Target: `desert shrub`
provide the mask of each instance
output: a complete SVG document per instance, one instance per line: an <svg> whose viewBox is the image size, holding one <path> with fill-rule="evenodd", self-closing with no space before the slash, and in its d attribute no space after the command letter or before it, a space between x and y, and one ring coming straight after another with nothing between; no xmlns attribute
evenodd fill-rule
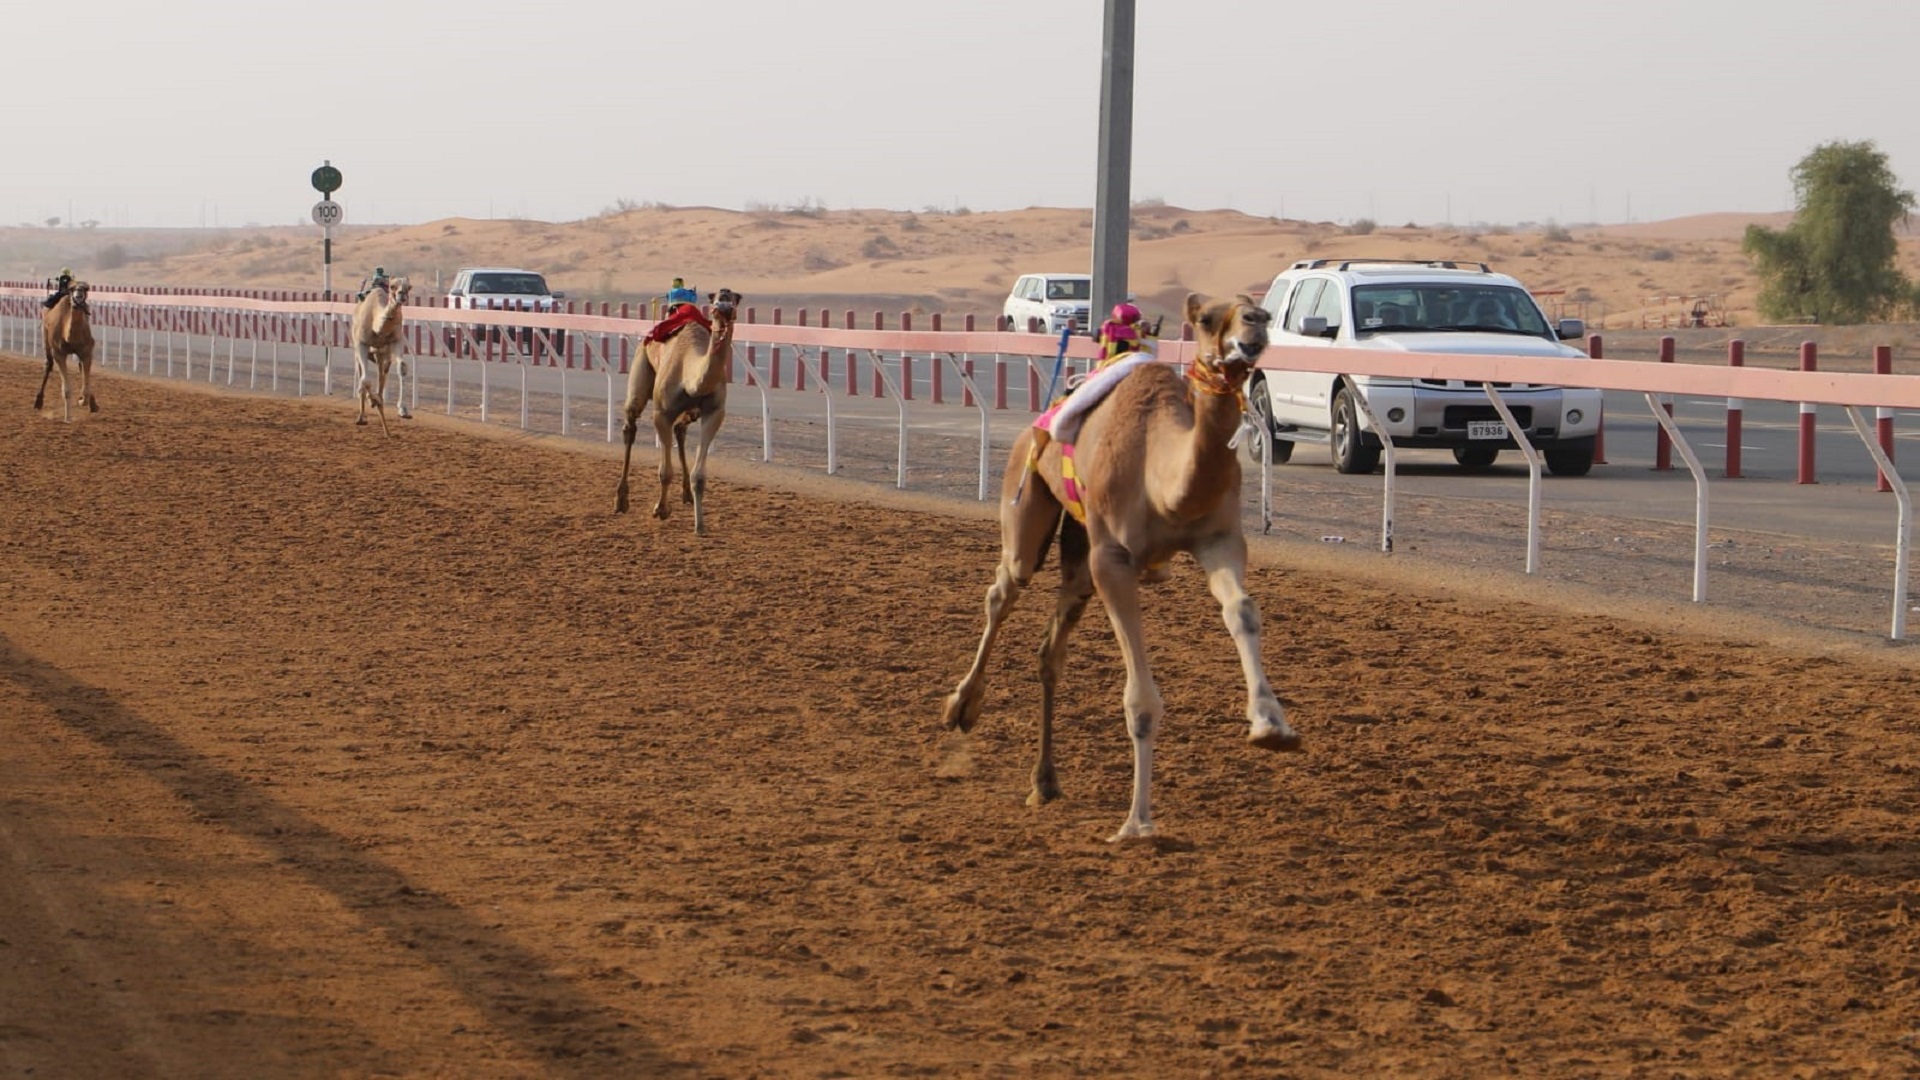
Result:
<svg viewBox="0 0 1920 1080"><path fill-rule="evenodd" d="M1177 220L1171 227L1172 233L1181 234L1191 231L1191 225L1187 219L1182 218Z"/></svg>
<svg viewBox="0 0 1920 1080"><path fill-rule="evenodd" d="M1377 228L1375 221L1369 218L1361 218L1351 223L1344 230L1347 235L1363 236L1372 234Z"/></svg>
<svg viewBox="0 0 1920 1080"><path fill-rule="evenodd" d="M1655 248L1647 252L1647 257L1650 261L1661 262L1671 261L1674 257L1673 251L1666 248Z"/></svg>
<svg viewBox="0 0 1920 1080"><path fill-rule="evenodd" d="M826 271L839 268L844 264L836 260L820 248L810 248L803 257L803 265L806 270L816 272Z"/></svg>
<svg viewBox="0 0 1920 1080"><path fill-rule="evenodd" d="M128 255L124 245L117 243L112 243L103 247L95 254L93 262L96 269L107 270L112 270L124 267L128 261Z"/></svg>
<svg viewBox="0 0 1920 1080"><path fill-rule="evenodd" d="M910 212L908 212L899 224L903 231L920 231L924 230L925 226L918 216Z"/></svg>
<svg viewBox="0 0 1920 1080"><path fill-rule="evenodd" d="M899 246L886 235L882 234L869 238L862 247L862 255L869 259L884 259L897 257L900 253Z"/></svg>
<svg viewBox="0 0 1920 1080"><path fill-rule="evenodd" d="M1570 242L1573 238L1568 230L1558 225L1550 225L1543 232L1544 239L1549 242Z"/></svg>

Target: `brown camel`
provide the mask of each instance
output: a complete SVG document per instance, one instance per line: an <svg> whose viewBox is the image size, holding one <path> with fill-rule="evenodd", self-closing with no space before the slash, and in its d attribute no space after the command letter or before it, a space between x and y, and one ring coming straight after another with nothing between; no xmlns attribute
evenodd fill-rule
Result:
<svg viewBox="0 0 1920 1080"><path fill-rule="evenodd" d="M389 435L384 403L387 378L404 325L402 308L410 293L410 281L402 275L370 290L361 300L355 310L351 329L358 383L359 413L356 424L367 424L367 406L370 400L378 412L383 434ZM401 415L406 418L403 389Z"/></svg>
<svg viewBox="0 0 1920 1080"><path fill-rule="evenodd" d="M1063 482L1061 443L1043 449L1033 478L1020 490L1035 429L1030 427L1016 440L1001 487L1001 558L986 598L986 624L973 664L944 705L944 723L965 732L975 725L982 707L986 665L999 628L1058 532L1062 580L1040 653L1042 712L1038 758L1028 805L1041 805L1061 794L1052 758L1052 731L1056 686L1070 634L1096 590L1105 604L1128 671L1123 702L1134 762L1132 802L1127 818L1112 840L1153 835L1150 796L1153 744L1164 711L1141 632L1140 583L1162 579L1166 561L1184 550L1202 566L1237 650L1247 685L1251 743L1267 750L1298 750L1300 743L1261 666L1259 613L1244 587L1246 548L1240 520L1241 470L1231 441L1241 427L1243 382L1268 341L1268 314L1247 297L1211 302L1190 293L1185 313L1196 329L1197 357L1186 380L1165 364L1149 363L1127 374L1084 420L1068 452L1068 482Z"/></svg>
<svg viewBox="0 0 1920 1080"><path fill-rule="evenodd" d="M89 285L85 282L75 281L70 292L43 313L43 335L46 366L34 404L36 411L43 407L46 385L55 367L59 369L64 421L70 422L72 398L69 386L67 357L77 358L81 381L81 399L90 413L100 409L91 389L90 380L95 340L91 333L88 300Z"/></svg>
<svg viewBox="0 0 1920 1080"><path fill-rule="evenodd" d="M660 493L652 515L664 521L670 514L668 495L673 477L672 454L677 444L683 481L683 502L692 503L696 535L708 535L704 516L705 470L710 445L724 420L728 369L737 309L744 297L725 288L710 295L707 315L685 325L663 341L646 340L630 369L623 424L625 456L617 494L617 512L625 513L629 505L629 472L639 416L650 401L654 407L654 427L662 454L658 472ZM687 427L699 423L698 448L690 469L686 447Z"/></svg>

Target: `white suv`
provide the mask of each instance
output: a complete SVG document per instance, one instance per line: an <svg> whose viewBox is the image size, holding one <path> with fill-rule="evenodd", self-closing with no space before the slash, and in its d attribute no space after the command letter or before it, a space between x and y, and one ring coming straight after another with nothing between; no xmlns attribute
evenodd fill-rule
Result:
<svg viewBox="0 0 1920 1080"><path fill-rule="evenodd" d="M564 298L565 294L551 291L542 274L531 270L503 267L460 268L448 290L449 306L455 308L504 309L550 312L556 309L556 301ZM565 336L563 331L537 331L544 338L551 333L551 348L556 352L565 352ZM536 330L524 327L517 334L521 348L531 350ZM492 338L499 339L499 328L494 326ZM449 330L450 344L457 331ZM474 327L476 335L486 328Z"/></svg>
<svg viewBox="0 0 1920 1080"><path fill-rule="evenodd" d="M1030 320L1038 319L1045 333L1058 334L1068 327L1079 333L1090 333L1093 324L1091 318L1092 277L1087 274L1061 273L1036 273L1021 276L1015 283L1003 307L1003 315L1011 321L1011 329L1018 331L1028 330Z"/></svg>
<svg viewBox="0 0 1920 1080"><path fill-rule="evenodd" d="M1526 289L1513 277L1493 272L1482 262L1357 259L1304 259L1276 276L1262 304L1272 315L1270 339L1276 345L1547 357L1584 358L1585 353L1562 342L1584 337L1584 323L1574 318L1551 325ZM1416 379L1359 375L1349 377L1397 447L1450 449L1462 468L1484 469L1515 442L1479 382L1459 379ZM1288 462L1297 442L1327 443L1339 473L1369 473L1378 465L1383 443L1338 376L1316 372L1259 369L1248 383L1249 407L1270 431L1273 462ZM1543 450L1548 468L1556 475L1581 476L1591 471L1602 411L1601 390L1512 383L1498 388L1530 442Z"/></svg>

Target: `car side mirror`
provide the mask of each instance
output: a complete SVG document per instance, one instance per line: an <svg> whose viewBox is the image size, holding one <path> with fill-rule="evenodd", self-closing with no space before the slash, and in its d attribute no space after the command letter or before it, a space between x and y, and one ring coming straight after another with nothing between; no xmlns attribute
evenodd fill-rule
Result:
<svg viewBox="0 0 1920 1080"><path fill-rule="evenodd" d="M1337 323L1329 324L1329 320L1323 316L1307 316L1302 321L1301 333L1306 337L1331 338L1337 337L1339 327Z"/></svg>
<svg viewBox="0 0 1920 1080"><path fill-rule="evenodd" d="M1559 340L1570 340L1584 338L1586 332L1583 320L1576 318L1562 318L1557 324L1556 333Z"/></svg>
<svg viewBox="0 0 1920 1080"><path fill-rule="evenodd" d="M563 299L566 297L566 293L562 291L555 291L551 293L552 298L556 300Z"/></svg>
<svg viewBox="0 0 1920 1080"><path fill-rule="evenodd" d="M447 295L454 297L463 296L464 292L463 290L457 288L449 290Z"/></svg>

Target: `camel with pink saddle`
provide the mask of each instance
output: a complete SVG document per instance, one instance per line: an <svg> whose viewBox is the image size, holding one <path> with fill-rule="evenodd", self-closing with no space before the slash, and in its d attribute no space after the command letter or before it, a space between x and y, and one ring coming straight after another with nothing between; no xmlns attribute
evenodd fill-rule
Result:
<svg viewBox="0 0 1920 1080"><path fill-rule="evenodd" d="M1150 788L1154 743L1163 715L1163 701L1149 669L1138 593L1143 576L1185 551L1202 567L1238 653L1247 688L1250 743L1263 749L1292 751L1301 746L1261 666L1259 614L1243 583L1247 549L1241 526L1241 471L1234 444L1242 423L1244 383L1268 340L1268 313L1246 296L1211 302L1191 293L1185 314L1196 329L1196 357L1186 378L1164 363L1140 363L1123 373L1104 399L1079 416L1071 441L1051 440L1033 461L1034 477L1023 485L1038 428L1029 428L1016 440L1004 475L1000 505L1002 553L986 598L986 624L972 665L945 702L943 722L962 731L972 730L982 709L986 666L998 632L1022 590L1031 582L1057 535L1062 578L1041 650L1042 725L1029 805L1040 805L1061 795L1051 751L1055 692L1069 637L1096 591L1105 605L1128 672L1122 702L1134 760L1132 801L1126 820L1111 840L1152 836Z"/></svg>

